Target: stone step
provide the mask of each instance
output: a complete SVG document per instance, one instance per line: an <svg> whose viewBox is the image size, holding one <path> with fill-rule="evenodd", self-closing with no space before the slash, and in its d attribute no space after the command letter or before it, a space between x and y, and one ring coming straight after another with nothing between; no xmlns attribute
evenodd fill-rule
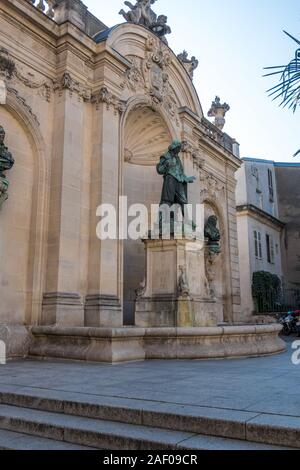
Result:
<svg viewBox="0 0 300 470"><path fill-rule="evenodd" d="M232 439L228 439L178 431L165 430L160 428L122 423L74 416L7 405L0 405L0 429L29 435L47 440L62 441L60 442L99 449L112 450L172 450L177 449L212 450L283 450L283 447L273 446Z"/></svg>
<svg viewBox="0 0 300 470"><path fill-rule="evenodd" d="M0 450L38 450L42 451L47 450L64 451L93 450L93 448L89 447L72 444L65 442L44 438L34 436L17 432L9 431L0 429Z"/></svg>
<svg viewBox="0 0 300 470"><path fill-rule="evenodd" d="M0 385L0 403L15 406L36 410L52 412L80 417L84 417L119 423L136 425L167 430L225 438L273 445L277 445L300 448L300 417L292 417L251 412L196 406L182 405L144 400L130 399L42 389L9 385Z"/></svg>

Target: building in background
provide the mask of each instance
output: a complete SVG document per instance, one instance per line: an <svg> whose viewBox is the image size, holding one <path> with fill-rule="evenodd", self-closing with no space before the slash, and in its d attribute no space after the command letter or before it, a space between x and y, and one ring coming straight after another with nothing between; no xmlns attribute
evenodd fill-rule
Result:
<svg viewBox="0 0 300 470"><path fill-rule="evenodd" d="M242 310L249 318L256 309L252 295L252 283L254 273L269 273L282 279L281 240L284 224L279 218L278 211L277 189L274 163L266 160L252 159L243 159L244 163L237 173L237 219L240 263Z"/></svg>
<svg viewBox="0 0 300 470"><path fill-rule="evenodd" d="M279 216L279 218L286 224L282 244L282 268L285 288L290 292L290 295L298 297L300 289L300 163L274 163L276 178Z"/></svg>
<svg viewBox="0 0 300 470"><path fill-rule="evenodd" d="M242 311L247 317L251 317L254 312L265 312L298 307L300 284L300 191L299 186L300 164L290 164L278 163L268 160L249 158L244 158L242 167L237 171L237 218L241 282Z"/></svg>

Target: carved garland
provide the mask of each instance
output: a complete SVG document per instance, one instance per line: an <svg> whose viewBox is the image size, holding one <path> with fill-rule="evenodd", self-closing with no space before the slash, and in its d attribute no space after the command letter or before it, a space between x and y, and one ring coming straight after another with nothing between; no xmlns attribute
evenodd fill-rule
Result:
<svg viewBox="0 0 300 470"><path fill-rule="evenodd" d="M93 94L91 90L73 78L69 72L65 72L61 77L55 80L50 80L41 82L37 82L28 77L23 74L10 57L7 51L3 49L0 49L0 77L2 77L5 83L7 88L15 94L19 101L21 101L30 113L35 119L38 122L30 107L27 105L25 101L14 88L7 85L8 82L13 82L17 80L22 83L27 87L38 90L39 94L49 102L51 101L51 95L53 92L57 92L61 94L64 90L68 90L71 96L76 93L79 100L98 104L101 103L106 103L108 110L111 105L114 108L116 113L123 113L125 109L125 103L112 94L106 87L102 87L99 91Z"/></svg>

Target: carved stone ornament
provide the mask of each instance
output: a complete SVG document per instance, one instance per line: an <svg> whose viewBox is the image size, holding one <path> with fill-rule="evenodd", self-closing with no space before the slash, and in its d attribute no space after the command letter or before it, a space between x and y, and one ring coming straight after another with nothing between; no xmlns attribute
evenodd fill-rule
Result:
<svg viewBox="0 0 300 470"><path fill-rule="evenodd" d="M139 286L135 291L136 296L136 300L137 300L143 297L146 291L146 278L144 278L142 282L141 282Z"/></svg>
<svg viewBox="0 0 300 470"><path fill-rule="evenodd" d="M201 151L197 148L191 143L186 140L185 139L182 143L182 152L190 155L193 161L194 167L199 170L203 170L205 163L205 159L201 156L200 152Z"/></svg>
<svg viewBox="0 0 300 470"><path fill-rule="evenodd" d="M34 113L32 109L28 104L25 99L21 96L17 90L9 86L8 85L7 89L9 93L15 97L15 98L21 105L24 109L36 123L39 127L40 123L37 117Z"/></svg>
<svg viewBox="0 0 300 470"><path fill-rule="evenodd" d="M216 294L215 281L218 267L217 266L218 255L219 254L211 252L208 247L205 252L205 274L206 272L205 283L206 293L208 297L214 300L216 300L217 295Z"/></svg>
<svg viewBox="0 0 300 470"><path fill-rule="evenodd" d="M178 296L183 297L188 297L190 294L190 290L188 284L186 270L187 269L183 266L179 266L179 274L177 292Z"/></svg>
<svg viewBox="0 0 300 470"><path fill-rule="evenodd" d="M217 200L221 202L224 200L225 184L219 180L211 173L204 171L203 170L200 174L201 191L200 196L201 203L208 199L209 200Z"/></svg>
<svg viewBox="0 0 300 470"><path fill-rule="evenodd" d="M191 59L188 58L188 54L187 51L184 50L183 52L177 55L177 57L179 60L183 65L192 79L193 79L194 73L194 71L198 68L199 62L194 55L193 57L192 55Z"/></svg>
<svg viewBox="0 0 300 470"><path fill-rule="evenodd" d="M230 106L226 103L221 104L220 98L217 95L214 101L213 101L210 109L208 112L208 117L214 117L214 124L217 128L221 130L223 129L226 122L225 117L226 113L230 110Z"/></svg>
<svg viewBox="0 0 300 470"><path fill-rule="evenodd" d="M134 56L127 57L131 62L131 68L125 73L124 80L120 87L126 88L135 93L141 91L149 98L149 106L156 110L162 107L175 121L179 126L178 111L178 105L175 98L175 94L170 84L169 79L168 68L172 59L169 49L165 46L153 36L148 36L146 43L146 55L144 59Z"/></svg>
<svg viewBox="0 0 300 470"><path fill-rule="evenodd" d="M85 101L90 101L92 96L91 91L82 85L77 81L73 79L69 72L65 72L62 76L62 77L55 81L53 85L53 89L54 91L59 90L57 91L62 92L64 90L69 90L70 94L76 93L78 95L79 99L81 98Z"/></svg>
<svg viewBox="0 0 300 470"><path fill-rule="evenodd" d="M50 102L52 93L57 91L61 94L63 90L69 90L70 94L76 94L79 99L83 99L85 101L90 101L92 96L91 90L86 87L74 79L69 72L66 72L60 77L55 80L49 79L41 81L37 81L32 73L25 73L19 64L18 67L5 49L0 49L0 79L2 78L7 83L12 83L15 90L18 82L31 89L37 90L38 94L48 102Z"/></svg>
<svg viewBox="0 0 300 470"><path fill-rule="evenodd" d="M91 102L95 104L97 104L96 105L97 110L100 103L106 103L108 111L112 106L115 111L115 114L120 113L118 114L122 114L125 110L125 106L126 107L125 103L118 98L109 91L107 87L102 87L98 92L92 95Z"/></svg>
<svg viewBox="0 0 300 470"><path fill-rule="evenodd" d="M119 14L123 16L126 21L139 25L146 27L150 30L157 36L167 45L166 35L171 33L171 28L167 24L168 18L164 15L158 15L153 11L151 7L157 0L137 0L134 6L129 0L124 2L129 9L127 12L123 9L120 10Z"/></svg>

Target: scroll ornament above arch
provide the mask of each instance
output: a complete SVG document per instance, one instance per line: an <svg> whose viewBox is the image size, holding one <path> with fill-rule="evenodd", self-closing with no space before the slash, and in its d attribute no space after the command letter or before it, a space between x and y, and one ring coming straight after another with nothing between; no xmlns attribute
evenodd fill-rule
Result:
<svg viewBox="0 0 300 470"><path fill-rule="evenodd" d="M175 120L177 126L179 127L180 123L178 113L178 104L175 98L175 94L170 83L168 68L171 63L172 57L169 50L161 41L154 37L149 35L146 41L146 53L144 58L132 55L126 58L131 62L131 67L125 73L124 80L120 86L124 89L126 88L133 93L143 92L147 97L150 105L157 110L161 107L165 110L170 117Z"/></svg>

